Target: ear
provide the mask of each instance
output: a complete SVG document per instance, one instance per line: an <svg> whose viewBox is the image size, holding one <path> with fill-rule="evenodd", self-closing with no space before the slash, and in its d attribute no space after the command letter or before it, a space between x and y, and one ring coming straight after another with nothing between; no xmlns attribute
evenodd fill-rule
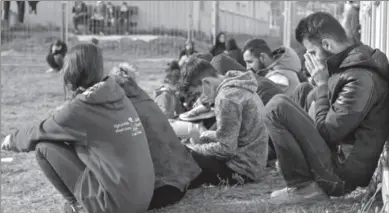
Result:
<svg viewBox="0 0 389 213"><path fill-rule="evenodd" d="M331 52L333 42L329 39L327 38L323 38L321 44L323 49L327 51Z"/></svg>
<svg viewBox="0 0 389 213"><path fill-rule="evenodd" d="M269 56L265 53L260 53L260 55L259 60L263 63L266 61Z"/></svg>

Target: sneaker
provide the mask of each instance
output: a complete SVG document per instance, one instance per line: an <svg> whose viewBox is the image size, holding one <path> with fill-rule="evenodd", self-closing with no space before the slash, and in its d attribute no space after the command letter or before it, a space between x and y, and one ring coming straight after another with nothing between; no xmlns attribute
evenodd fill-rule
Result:
<svg viewBox="0 0 389 213"><path fill-rule="evenodd" d="M329 198L325 193L318 185L316 182L312 182L300 187L289 188L285 188L277 191L275 191L272 193L270 198L269 203L275 205L287 205L304 204L315 203L321 201L329 201Z"/></svg>
<svg viewBox="0 0 389 213"><path fill-rule="evenodd" d="M198 106L189 111L182 114L180 114L179 118L184 121L196 121L210 118L215 117L215 113L213 108L208 108L203 105L198 105Z"/></svg>
<svg viewBox="0 0 389 213"><path fill-rule="evenodd" d="M81 205L77 203L74 204L67 202L64 205L64 213L86 213L83 209Z"/></svg>

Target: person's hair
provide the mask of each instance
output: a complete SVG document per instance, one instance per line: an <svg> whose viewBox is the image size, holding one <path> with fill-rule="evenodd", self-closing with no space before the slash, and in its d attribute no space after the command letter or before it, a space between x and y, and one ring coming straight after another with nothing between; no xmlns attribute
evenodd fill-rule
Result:
<svg viewBox="0 0 389 213"><path fill-rule="evenodd" d="M168 66L165 71L166 73L166 74L165 78L163 82L169 84L173 84L173 85L177 84L180 79L181 74L180 72L180 68L179 64L177 60L174 60L169 63L168 62Z"/></svg>
<svg viewBox="0 0 389 213"><path fill-rule="evenodd" d="M104 69L103 58L101 50L98 46L90 43L76 45L70 49L65 58L63 69L64 77L64 82L65 86L69 86L72 91L76 91L77 89L82 88L86 89L101 81L104 74Z"/></svg>
<svg viewBox="0 0 389 213"><path fill-rule="evenodd" d="M231 38L232 39L228 39L226 43L226 50L229 51L239 49L238 45L237 44L235 39Z"/></svg>
<svg viewBox="0 0 389 213"><path fill-rule="evenodd" d="M99 40L96 38L92 38L91 40L91 44L92 43L96 45L100 44L99 43Z"/></svg>
<svg viewBox="0 0 389 213"><path fill-rule="evenodd" d="M271 57L272 53L272 52L270 48L267 44L263 39L251 39L245 43L243 50L243 54L246 51L248 51L252 53L255 57L260 57L261 53L264 53Z"/></svg>
<svg viewBox="0 0 389 213"><path fill-rule="evenodd" d="M198 58L194 57L190 57L189 61L184 65L182 71L181 76L182 90L185 91L191 86L197 86L202 84L202 79L206 77L216 77L220 74L219 73L211 64L211 63L203 59Z"/></svg>
<svg viewBox="0 0 389 213"><path fill-rule="evenodd" d="M331 38L338 42L346 42L348 39L346 33L344 29L337 19L329 13L325 12L317 12L312 14L301 20L298 24L296 28L295 33L296 40L300 43L305 39L312 42L321 43L321 40L325 38Z"/></svg>
<svg viewBox="0 0 389 213"><path fill-rule="evenodd" d="M205 60L209 62L211 62L213 58L213 55L209 52L202 53L198 52L200 53L195 53L190 57L194 57Z"/></svg>

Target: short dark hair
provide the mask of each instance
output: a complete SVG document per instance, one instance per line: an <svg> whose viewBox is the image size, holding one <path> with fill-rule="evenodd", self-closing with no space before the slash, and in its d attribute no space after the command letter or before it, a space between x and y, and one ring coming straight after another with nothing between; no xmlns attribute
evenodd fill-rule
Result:
<svg viewBox="0 0 389 213"><path fill-rule="evenodd" d="M75 91L81 87L86 89L101 81L104 74L104 69L103 58L101 49L97 46L91 43L83 43L75 46L70 49L65 58L63 69L64 77L64 82L66 86L70 86L71 90Z"/></svg>
<svg viewBox="0 0 389 213"><path fill-rule="evenodd" d="M320 43L322 39L327 38L332 38L339 42L344 42L348 40L346 33L344 29L337 19L329 13L325 12L317 12L312 14L301 20L298 24L296 28L295 33L296 40L300 43L302 43L304 39L314 42Z"/></svg>
<svg viewBox="0 0 389 213"><path fill-rule="evenodd" d="M263 39L251 39L246 42L243 49L243 53L247 51L247 50L251 52L254 56L259 57L261 53L264 53L271 57L272 53L272 52L270 48L267 44Z"/></svg>
<svg viewBox="0 0 389 213"><path fill-rule="evenodd" d="M182 89L185 91L191 86L197 86L202 84L202 80L206 77L215 77L219 75L220 74L211 64L211 63L203 59L198 58L194 57L190 57L189 61L183 66L181 76Z"/></svg>
<svg viewBox="0 0 389 213"><path fill-rule="evenodd" d="M164 81L164 83L175 84L177 84L180 78L180 68L179 64L177 60L174 60L169 63L168 62L168 66L165 70L166 74Z"/></svg>

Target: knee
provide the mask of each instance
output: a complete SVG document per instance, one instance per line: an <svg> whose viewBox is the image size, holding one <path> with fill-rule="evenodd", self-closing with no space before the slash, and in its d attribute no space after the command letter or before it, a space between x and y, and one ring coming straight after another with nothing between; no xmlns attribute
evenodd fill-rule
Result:
<svg viewBox="0 0 389 213"><path fill-rule="evenodd" d="M274 96L273 97L267 104L266 107L267 113L273 113L274 111L278 111L278 109L283 107L284 106L288 103L287 98L287 96L283 94L278 94Z"/></svg>
<svg viewBox="0 0 389 213"><path fill-rule="evenodd" d="M38 160L46 159L48 157L49 153L56 152L60 148L58 144L56 144L48 142L40 142L36 145L35 149L37 161Z"/></svg>

